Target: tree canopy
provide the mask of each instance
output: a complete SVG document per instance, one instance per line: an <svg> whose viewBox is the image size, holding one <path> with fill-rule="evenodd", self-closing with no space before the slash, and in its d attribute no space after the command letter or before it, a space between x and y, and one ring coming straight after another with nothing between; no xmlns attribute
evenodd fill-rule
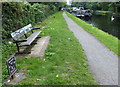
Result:
<svg viewBox="0 0 120 87"><path fill-rule="evenodd" d="M80 7L81 6L85 7L87 9L88 8L92 10L100 10L111 11L116 13L120 13L120 2L72 2L72 6Z"/></svg>

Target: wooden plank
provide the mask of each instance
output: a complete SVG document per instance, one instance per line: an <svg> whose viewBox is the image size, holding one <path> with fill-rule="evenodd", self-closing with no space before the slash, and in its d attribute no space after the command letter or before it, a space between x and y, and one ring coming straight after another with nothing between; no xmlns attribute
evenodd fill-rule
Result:
<svg viewBox="0 0 120 87"><path fill-rule="evenodd" d="M33 29L31 24L28 25L12 33L11 34L12 38L15 40L17 40L22 36L28 32Z"/></svg>
<svg viewBox="0 0 120 87"><path fill-rule="evenodd" d="M30 45L35 39L42 31L38 31L34 32L31 36L28 37L26 42L23 42L19 45L23 46L26 45Z"/></svg>
<svg viewBox="0 0 120 87"><path fill-rule="evenodd" d="M20 29L12 33L11 34L11 35L14 40L17 40L26 33L25 32L23 29Z"/></svg>

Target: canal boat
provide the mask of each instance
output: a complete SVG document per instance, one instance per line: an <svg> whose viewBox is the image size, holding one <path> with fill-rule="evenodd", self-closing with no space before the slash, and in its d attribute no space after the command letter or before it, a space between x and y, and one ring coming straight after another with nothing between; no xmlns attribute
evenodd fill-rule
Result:
<svg viewBox="0 0 120 87"><path fill-rule="evenodd" d="M76 17L82 18L80 17L91 17L92 15L91 11L89 10L80 10L76 11Z"/></svg>
<svg viewBox="0 0 120 87"><path fill-rule="evenodd" d="M76 17L77 17L81 18L85 16L81 13L81 10L77 10L79 11L76 11Z"/></svg>

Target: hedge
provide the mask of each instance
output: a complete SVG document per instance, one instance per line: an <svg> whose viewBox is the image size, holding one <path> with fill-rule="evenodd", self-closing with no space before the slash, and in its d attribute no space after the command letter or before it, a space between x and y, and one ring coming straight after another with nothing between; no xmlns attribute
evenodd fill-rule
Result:
<svg viewBox="0 0 120 87"><path fill-rule="evenodd" d="M53 5L55 4L47 5L36 3L35 2L32 6L30 3L26 2L22 3L24 2L6 2L1 5L3 5L2 8L2 16L3 14L2 23L3 30L2 33L2 37L3 39L8 38L10 37L10 33L30 23L33 25L44 20L45 18L54 13L57 11L57 7L55 6Z"/></svg>

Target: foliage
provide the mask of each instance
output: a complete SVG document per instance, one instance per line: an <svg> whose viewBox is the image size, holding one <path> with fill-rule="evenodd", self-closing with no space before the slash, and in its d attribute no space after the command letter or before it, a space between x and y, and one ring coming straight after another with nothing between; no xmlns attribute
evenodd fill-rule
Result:
<svg viewBox="0 0 120 87"><path fill-rule="evenodd" d="M50 15L56 12L62 5L57 5L59 6L52 4L49 5L49 3L44 4L40 3L42 4L36 3L32 3L32 6L31 3L26 2L22 3L24 2L4 2L3 4L2 15L3 15L2 22L3 20L2 24L3 28L2 34L3 34L2 38L4 38L2 39L10 37L10 33L26 25L32 23L30 24L34 25L38 22L42 21ZM60 4L62 3L57 3Z"/></svg>
<svg viewBox="0 0 120 87"><path fill-rule="evenodd" d="M111 11L116 13L120 13L120 2L73 2L72 5L73 6L79 7L82 6L88 9L95 10L100 10Z"/></svg>
<svg viewBox="0 0 120 87"><path fill-rule="evenodd" d="M3 41L2 44L2 77L3 81L5 79L7 79L8 75L8 73L6 65L6 60L11 57L9 56L13 54L13 51L14 53L16 48L15 44L14 44L8 40L7 41Z"/></svg>

